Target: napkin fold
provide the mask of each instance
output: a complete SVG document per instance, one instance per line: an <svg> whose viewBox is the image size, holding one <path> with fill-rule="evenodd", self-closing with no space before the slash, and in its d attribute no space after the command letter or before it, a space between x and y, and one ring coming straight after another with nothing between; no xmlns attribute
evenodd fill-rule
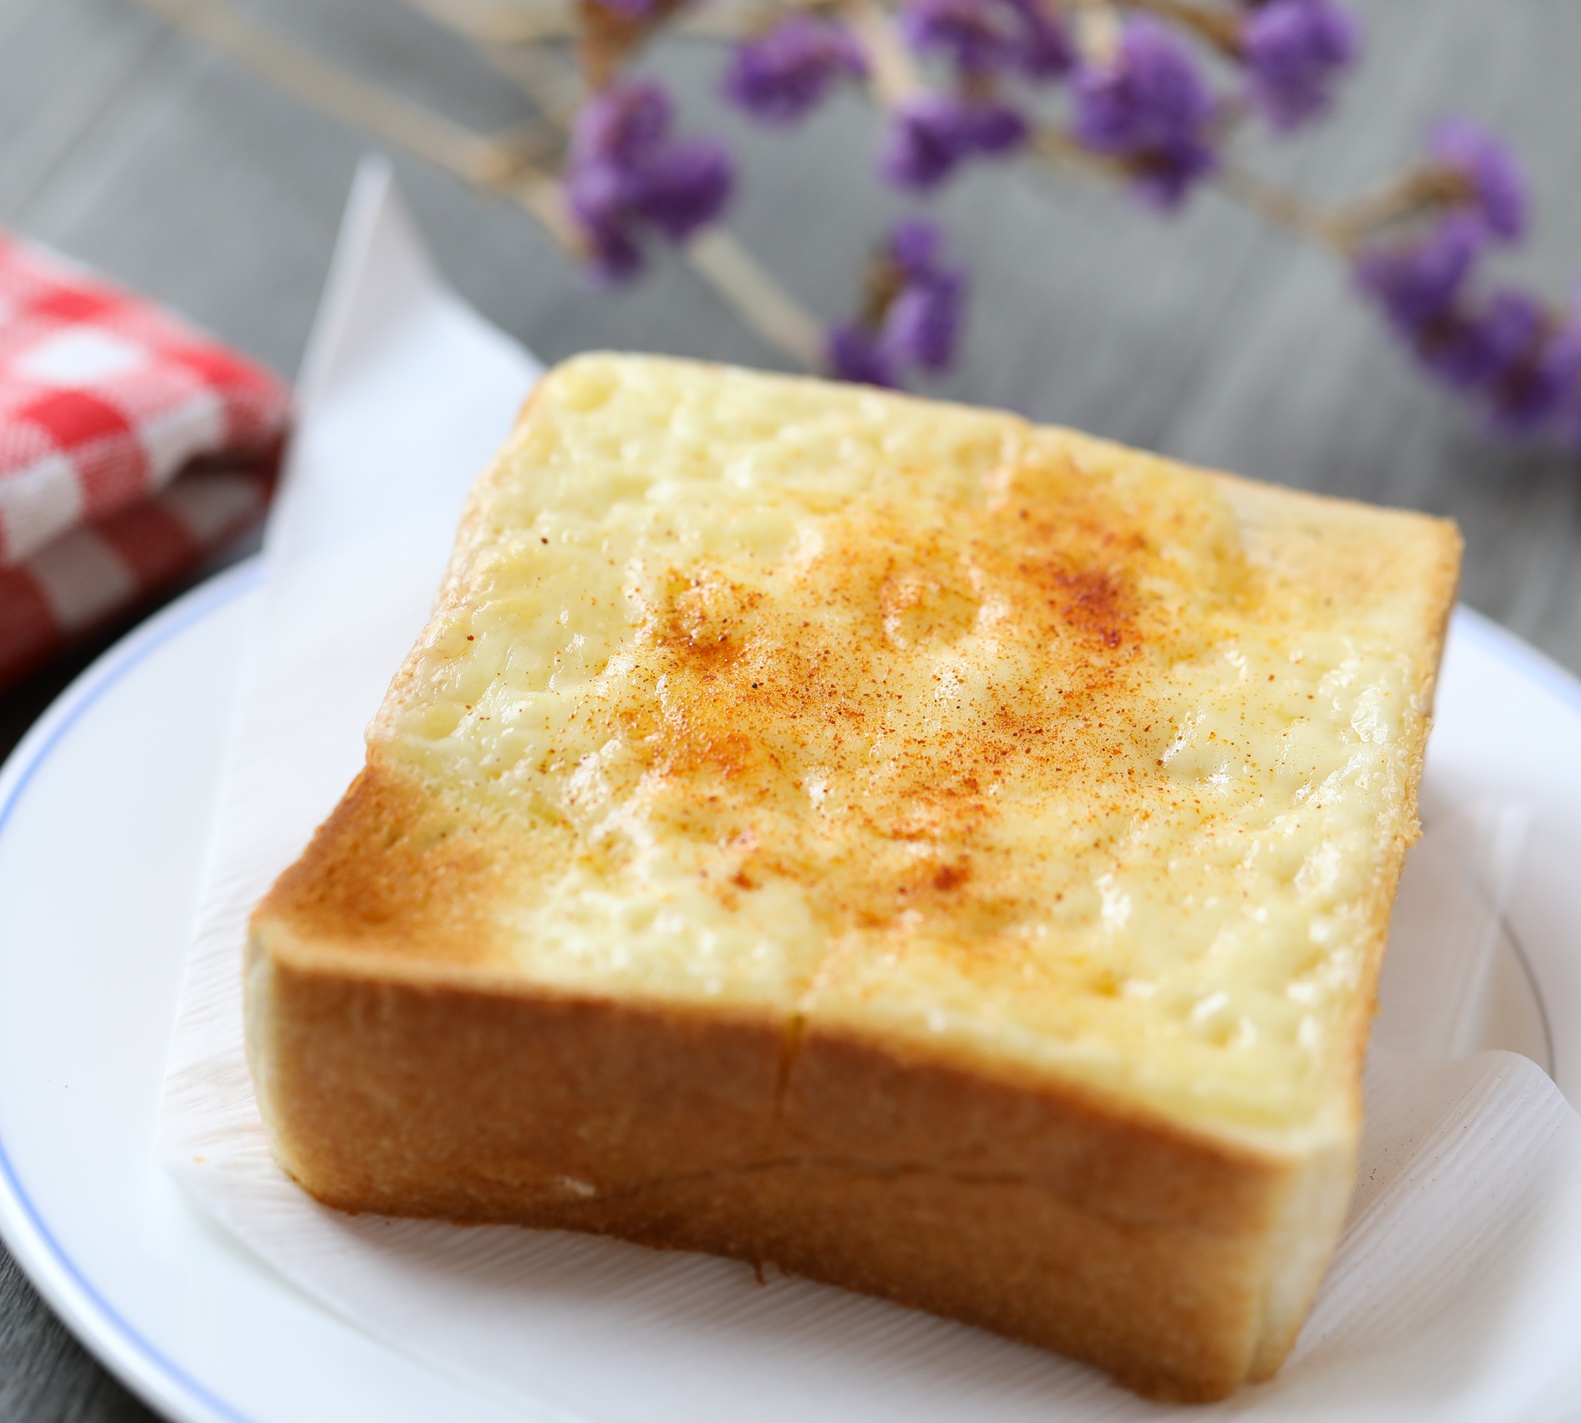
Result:
<svg viewBox="0 0 1581 1423"><path fill-rule="evenodd" d="M51 253L0 232L0 688L15 680L66 643L177 581L263 516L272 490L289 408L289 394L277 379L156 306Z"/></svg>
<svg viewBox="0 0 1581 1423"><path fill-rule="evenodd" d="M241 954L250 907L301 847L362 763L361 730L428 609L467 483L505 432L536 365L437 284L377 169L360 176L302 404L302 427L267 547L267 572L217 808L211 855L160 1108L160 1156L204 1210L304 1292L398 1349L534 1418L608 1423L959 1423L1099 1423L1257 1419L1450 1423L1561 1417L1581 1285L1581 1120L1536 1062L1508 1051L1478 1051L1478 1010L1463 991L1515 954L1502 927L1526 821L1521 805L1461 799L1450 779L1430 786L1428 834L1409 858L1391 935L1379 1030L1366 1072L1367 1123L1356 1199L1334 1262L1293 1354L1277 1378L1213 1407L1174 1409L1136 1399L1090 1368L925 1314L797 1279L771 1277L765 1286L738 1263L558 1233L343 1215L315 1204L272 1161L252 1093L242 1042Z"/></svg>

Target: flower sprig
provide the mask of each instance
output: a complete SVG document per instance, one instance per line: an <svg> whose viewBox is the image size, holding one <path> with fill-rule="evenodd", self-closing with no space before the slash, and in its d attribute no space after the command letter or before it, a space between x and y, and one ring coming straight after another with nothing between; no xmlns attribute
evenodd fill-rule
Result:
<svg viewBox="0 0 1581 1423"><path fill-rule="evenodd" d="M1581 443L1581 303L1556 311L1532 295L1504 284L1489 285L1478 280L1482 263L1496 250L1518 244L1527 232L1529 203L1524 175L1508 150L1488 132L1463 119L1439 124L1432 137L1427 160L1401 183L1396 212L1380 211L1373 234L1355 243L1355 270L1360 284L1423 367L1445 385L1470 397L1496 427L1520 435L1551 427Z"/></svg>
<svg viewBox="0 0 1581 1423"><path fill-rule="evenodd" d="M636 275L644 268L643 238L650 233L679 243L716 219L725 207L734 183L733 169L723 145L707 140L682 141L673 137L673 110L668 94L655 83L614 82L583 107L572 134L564 170L568 204L585 234L589 263L598 280L619 283Z"/></svg>
<svg viewBox="0 0 1581 1423"><path fill-rule="evenodd" d="M1356 286L1429 375L1476 405L1495 427L1521 434L1557 430L1581 442L1581 304L1563 309L1481 275L1486 260L1525 236L1529 203L1525 180L1509 151L1488 132L1462 119L1439 124L1422 159L1388 189L1327 213L1256 179L1231 157L1238 129L1252 122L1278 138L1329 113L1339 84L1361 52L1360 22L1339 0L853 0L769 3L754 31L735 41L719 80L722 97L756 122L783 130L796 128L841 87L859 87L883 110L876 173L903 194L923 202L972 164L1024 156L1073 158L1129 187L1143 203L1165 214L1180 211L1204 183L1216 181L1267 216L1328 247L1351 267ZM569 146L565 185L592 272L606 282L635 276L651 240L683 242L722 214L734 186L730 158L719 145L676 139L663 90L621 78L622 69L655 31L683 12L681 0L580 0L582 69L591 93ZM825 368L837 376L886 386L949 368L955 357L966 307L967 275L944 258L945 236L938 227L914 216L896 226L869 261L857 312L827 326Z"/></svg>
<svg viewBox="0 0 1581 1423"><path fill-rule="evenodd" d="M1330 112L1340 82L1361 53L1360 25L1341 0L568 0L516 16L445 0L411 1L466 33L527 91L540 117L497 136L475 134L271 34L227 0L141 0L144 5L295 95L520 204L603 285L636 278L656 246L670 243L759 333L804 367L887 385L945 370L958 354L969 286L938 227L913 214L875 246L854 311L818 322L721 224L739 181L724 145L680 132L670 95L631 67L654 38L670 30L729 43L719 92L753 121L791 131L841 89L864 93L882 114L874 168L905 200L922 205L970 165L1016 161L1120 183L1161 214L1181 211L1206 184L1267 220L1327 249L1348 266L1356 288L1428 376L1473 405L1494 428L1523 436L1559 435L1581 447L1581 299L1557 304L1499 279L1491 264L1525 238L1531 205L1524 175L1509 150L1489 132L1461 118L1434 127L1421 158L1383 188L1331 209L1260 177L1235 151L1247 125L1279 138Z"/></svg>
<svg viewBox="0 0 1581 1423"><path fill-rule="evenodd" d="M831 373L850 380L891 387L900 385L907 369L936 372L949 368L955 357L966 293L965 273L942 259L943 237L937 226L915 219L897 224L868 266L864 307L854 320L839 322L830 330L827 359Z"/></svg>

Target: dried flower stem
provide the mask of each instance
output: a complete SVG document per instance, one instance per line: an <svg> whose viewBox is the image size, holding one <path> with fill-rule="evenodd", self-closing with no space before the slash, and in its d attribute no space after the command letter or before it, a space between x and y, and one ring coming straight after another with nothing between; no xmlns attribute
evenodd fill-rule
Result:
<svg viewBox="0 0 1581 1423"><path fill-rule="evenodd" d="M1218 183L1224 193L1271 224L1303 237L1317 245L1342 253L1348 249L1351 240L1343 218L1327 212L1298 195L1267 180L1244 166L1230 162L1223 165L1218 174Z"/></svg>
<svg viewBox="0 0 1581 1423"><path fill-rule="evenodd" d="M567 117L547 71L535 64L517 70L514 76L545 95L545 117L499 138L481 135L363 80L282 39L223 0L139 0L173 26L200 39L233 62L257 74L306 103L424 159L472 184L513 200L537 220L564 251L580 259L585 241L567 208L561 183L536 160L563 150ZM745 323L807 370L822 366L822 339L819 325L726 230L717 228L693 240L685 249L690 264L738 311Z"/></svg>
<svg viewBox="0 0 1581 1423"><path fill-rule="evenodd" d="M1145 12L1187 29L1227 55L1234 56L1240 53L1240 20L1235 14L1190 0L1065 0L1078 12L1083 52L1097 59L1104 59L1118 41L1122 11ZM1092 49L1088 48L1088 40L1097 41Z"/></svg>
<svg viewBox="0 0 1581 1423"><path fill-rule="evenodd" d="M850 0L843 8L850 29L867 58L870 67L869 84L876 102L887 108L899 107L923 88L921 78L909 52L899 36L889 15L875 0Z"/></svg>
<svg viewBox="0 0 1581 1423"><path fill-rule="evenodd" d="M784 291L753 256L728 230L714 225L687 242L685 251L693 267L727 298L755 331L791 356L806 369L815 370L823 365L824 341L819 323Z"/></svg>
<svg viewBox="0 0 1581 1423"><path fill-rule="evenodd" d="M576 8L572 0L408 0L413 7L481 46L517 47L558 41L573 42L578 36ZM736 40L758 32L786 13L816 8L814 4L782 3L778 0L711 0L707 5L680 11L672 19L665 33L714 40Z"/></svg>
<svg viewBox="0 0 1581 1423"><path fill-rule="evenodd" d="M1084 0L1078 11L1076 29L1077 43L1082 56L1091 63L1105 65L1111 62L1119 49L1122 29L1122 22L1117 8L1107 0Z"/></svg>
<svg viewBox="0 0 1581 1423"><path fill-rule="evenodd" d="M1192 31L1227 55L1234 57L1240 53L1240 17L1232 13L1183 0L1125 0L1128 8L1149 13Z"/></svg>
<svg viewBox="0 0 1581 1423"><path fill-rule="evenodd" d="M576 0L409 0L413 7L480 44L513 46L556 39L575 39Z"/></svg>
<svg viewBox="0 0 1581 1423"><path fill-rule="evenodd" d="M144 5L175 26L199 38L226 57L259 74L279 88L332 115L371 132L473 182L494 188L508 181L555 145L541 124L529 124L502 136L483 136L344 71L310 52L285 42L240 11L218 0L141 0Z"/></svg>
<svg viewBox="0 0 1581 1423"><path fill-rule="evenodd" d="M577 70L549 47L534 42L480 45L480 53L491 66L514 83L562 137L568 133L586 96L585 87Z"/></svg>
<svg viewBox="0 0 1581 1423"><path fill-rule="evenodd" d="M520 205L570 256L585 257L586 244L554 172L586 89L565 44L586 36L577 16L586 0L410 0L415 7L473 39L487 60L516 83L542 117L497 135L478 134L280 38L225 0L139 0L146 8L304 102ZM1462 179L1443 167L1425 166L1335 211L1326 210L1238 164L1227 161L1216 175L1221 192L1275 226L1345 256L1373 232L1460 200ZM868 86L878 106L893 110L924 90L923 80L884 0L718 0L700 13L678 15L670 29L721 40L755 32L786 14L831 6L839 10L869 61ZM825 357L821 326L726 229L715 227L690 240L682 249L693 268L735 308L746 324L803 368L819 370ZM1117 42L1119 12L1142 10L1189 28L1230 53L1236 41L1234 16L1188 0L1079 0L1083 48ZM1128 177L1124 163L1091 151L1057 128L1036 128L1028 148L1040 166L1112 182Z"/></svg>
<svg viewBox="0 0 1581 1423"><path fill-rule="evenodd" d="M722 227L716 226L687 242L683 251L692 267L734 306L745 323L807 370L817 370L823 365L823 337L817 320L796 302L739 240ZM575 111L561 108L566 90L574 84L574 73L540 49L524 46L509 46L510 71L525 93L540 109L560 108L556 120L567 131Z"/></svg>
<svg viewBox="0 0 1581 1423"><path fill-rule="evenodd" d="M640 18L629 16L596 0L578 0L575 45L579 69L586 85L594 91L603 90L615 82L629 61L637 55L656 31L669 20L683 0L655 0L651 10Z"/></svg>
<svg viewBox="0 0 1581 1423"><path fill-rule="evenodd" d="M1041 126L1033 131L1030 143L1031 154L1044 166L1054 171L1090 179L1109 181L1122 180L1125 175L1124 165L1112 158L1096 153L1080 144L1065 131L1048 126Z"/></svg>
<svg viewBox="0 0 1581 1423"><path fill-rule="evenodd" d="M1453 205L1465 199L1467 183L1463 174L1439 165L1423 164L1405 173L1376 191L1353 201L1333 215L1332 222L1344 248L1351 249L1364 238L1393 224Z"/></svg>

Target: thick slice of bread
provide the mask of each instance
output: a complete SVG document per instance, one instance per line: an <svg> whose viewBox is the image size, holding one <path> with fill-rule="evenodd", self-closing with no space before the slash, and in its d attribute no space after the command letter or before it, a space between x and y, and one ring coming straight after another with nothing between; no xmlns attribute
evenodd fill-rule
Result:
<svg viewBox="0 0 1581 1423"><path fill-rule="evenodd" d="M1460 541L1445 522L1258 486L1003 415L810 381L648 358L592 355L551 372L471 498L436 612L370 728L366 771L255 913L247 970L249 1047L261 1105L280 1161L316 1198L345 1209L570 1228L741 1257L923 1307L1092 1361L1152 1396L1208 1400L1275 1371L1298 1330L1344 1218L1358 1142L1360 1070L1396 879L1415 828L1414 798Z"/></svg>

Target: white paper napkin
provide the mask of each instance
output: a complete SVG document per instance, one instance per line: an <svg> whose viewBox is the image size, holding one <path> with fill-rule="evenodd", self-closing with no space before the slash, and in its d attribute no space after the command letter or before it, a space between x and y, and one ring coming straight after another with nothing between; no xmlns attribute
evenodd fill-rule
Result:
<svg viewBox="0 0 1581 1423"><path fill-rule="evenodd" d="M465 489L503 437L539 367L438 284L378 166L360 173L304 384L301 429L266 551L268 571L223 780L206 882L161 1109L161 1157L209 1212L311 1296L466 1385L516 1402L527 1416L606 1423L997 1420L1298 1419L1480 1420L1552 1417L1581 1334L1581 1121L1537 1065L1508 1051L1459 1055L1479 1040L1482 987L1499 950L1502 903L1525 829L1519 806L1441 804L1409 863L1396 915L1367 1082L1368 1117L1357 1196L1337 1257L1295 1351L1277 1379L1215 1407L1175 1410L1137 1400L1091 1369L954 1324L809 1282L773 1277L763 1286L745 1265L564 1234L344 1216L317 1206L278 1170L268 1152L242 1054L240 965L246 915L276 874L295 857L362 763L362 730L428 611Z"/></svg>

